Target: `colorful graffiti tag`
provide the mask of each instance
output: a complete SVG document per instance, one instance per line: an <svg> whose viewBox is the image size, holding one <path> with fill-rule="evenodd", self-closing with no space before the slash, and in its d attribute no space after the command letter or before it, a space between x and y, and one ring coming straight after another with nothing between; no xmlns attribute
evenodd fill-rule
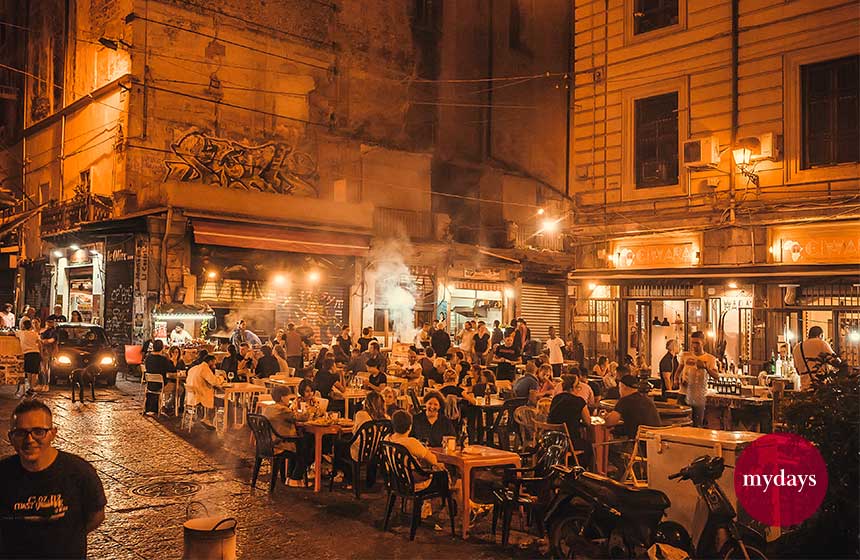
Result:
<svg viewBox="0 0 860 560"><path fill-rule="evenodd" d="M318 193L313 181L317 178L316 161L309 154L296 150L290 145L272 142L256 146L248 146L229 139L218 138L195 131L185 135L177 142L171 145L171 149L178 159L169 159L164 162L166 169L163 181L197 182L205 184L214 184L224 187L309 197L316 197Z"/></svg>

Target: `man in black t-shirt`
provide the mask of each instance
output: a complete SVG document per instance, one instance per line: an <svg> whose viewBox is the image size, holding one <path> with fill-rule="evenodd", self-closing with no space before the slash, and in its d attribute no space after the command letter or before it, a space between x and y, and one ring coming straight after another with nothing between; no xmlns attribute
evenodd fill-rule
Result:
<svg viewBox="0 0 860 560"><path fill-rule="evenodd" d="M166 390L167 379L165 375L176 371L176 367L168 357L163 354L164 344L162 340L158 339L152 343L152 351L148 353L144 361L145 370L147 374L158 374L163 376L164 385L156 382L148 382L147 387L148 391L146 395L145 404L145 413L153 413L158 414L158 391ZM172 392L164 391L168 394L172 394ZM174 392L176 388L171 385Z"/></svg>
<svg viewBox="0 0 860 560"><path fill-rule="evenodd" d="M626 436L630 438L635 438L640 425L657 427L662 425L656 406L651 398L639 392L639 380L635 375L623 375L619 382L619 389L621 397L618 401L614 409L606 418L606 426L616 426L614 433L619 436ZM623 424L619 423L623 420Z"/></svg>
<svg viewBox="0 0 860 560"><path fill-rule="evenodd" d="M95 529L104 521L106 500L102 484L94 468L82 458L56 449L52 446L56 433L50 409L40 401L28 400L19 404L13 412L9 439L17 453L0 461L0 558L86 558L87 534Z"/></svg>
<svg viewBox="0 0 860 560"><path fill-rule="evenodd" d="M520 359L520 352L513 346L513 335L508 335L505 339L505 345L496 347L494 354L494 361L498 363L496 377L497 380L504 380L513 381L515 377L515 368L514 363L519 363Z"/></svg>

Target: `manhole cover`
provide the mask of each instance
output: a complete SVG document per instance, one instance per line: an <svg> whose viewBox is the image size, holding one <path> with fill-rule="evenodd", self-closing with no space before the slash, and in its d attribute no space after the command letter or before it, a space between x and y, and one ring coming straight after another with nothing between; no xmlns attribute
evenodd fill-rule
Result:
<svg viewBox="0 0 860 560"><path fill-rule="evenodd" d="M154 482L136 487L131 491L137 495L147 497L167 498L187 496L195 493L200 490L200 485L194 482L176 481L163 481L161 482Z"/></svg>

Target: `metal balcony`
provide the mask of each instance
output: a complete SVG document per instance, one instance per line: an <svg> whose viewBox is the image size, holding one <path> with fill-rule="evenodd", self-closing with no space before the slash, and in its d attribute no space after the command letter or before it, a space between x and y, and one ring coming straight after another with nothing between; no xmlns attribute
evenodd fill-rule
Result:
<svg viewBox="0 0 860 560"><path fill-rule="evenodd" d="M83 223L104 221L111 218L113 208L112 199L99 195L88 194L76 196L72 199L66 201L52 203L42 209L41 222L41 236L50 236L76 229Z"/></svg>
<svg viewBox="0 0 860 560"><path fill-rule="evenodd" d="M404 210L388 208L376 208L374 212L374 234L384 237L396 237L405 235L412 239L427 240L432 238L433 230L432 213L425 211Z"/></svg>

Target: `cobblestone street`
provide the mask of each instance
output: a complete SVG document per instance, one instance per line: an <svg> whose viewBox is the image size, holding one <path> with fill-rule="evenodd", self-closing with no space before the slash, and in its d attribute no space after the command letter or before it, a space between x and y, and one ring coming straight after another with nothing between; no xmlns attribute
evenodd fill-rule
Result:
<svg viewBox="0 0 860 560"><path fill-rule="evenodd" d="M142 416L137 383L118 381L118 388L96 390L97 403L72 404L68 388L56 387L40 397L52 407L58 431L57 447L88 459L98 471L105 486L108 501L105 524L89 537L89 551L92 558L129 559L157 559L182 557L182 528L189 502L198 501L205 504L210 514L235 516L238 521L238 557L247 559L300 557L315 558L454 558L531 557L539 555L535 547L523 549L513 545L506 550L491 542L489 517L481 521L467 543L445 531L434 531L433 522L423 522L413 543L408 540L408 518L394 519L392 532L381 532L384 501L380 485L356 502L350 491L336 487L333 493L289 488L279 484L272 499L267 495L268 471L265 464L254 493L249 486L252 451L247 428L235 431L223 442L211 431L196 427L192 434L178 433L178 420ZM0 389L0 409L5 423L18 400L14 395L14 386ZM14 453L7 439L2 437L2 455ZM439 523L447 528L447 518L443 512Z"/></svg>

